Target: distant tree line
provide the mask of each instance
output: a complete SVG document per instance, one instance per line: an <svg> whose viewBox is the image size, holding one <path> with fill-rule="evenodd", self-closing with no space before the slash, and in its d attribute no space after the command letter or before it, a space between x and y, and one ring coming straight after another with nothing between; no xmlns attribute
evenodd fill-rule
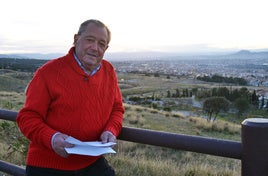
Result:
<svg viewBox="0 0 268 176"><path fill-rule="evenodd" d="M252 92L251 92L245 87L243 87L239 89L232 89L232 87L229 88L229 89L226 87L217 87L219 88L205 89L202 91L198 91L196 95L197 95L198 98L217 97L224 97L228 100L232 102L236 101L239 98L243 98L247 99L249 103L254 105L258 105L258 97L255 90Z"/></svg>
<svg viewBox="0 0 268 176"><path fill-rule="evenodd" d="M161 99L157 96L154 95L154 92L152 96L140 97L142 96L132 96L128 98L129 101L138 102L141 104L148 104L148 102L151 103L151 101L160 101Z"/></svg>
<svg viewBox="0 0 268 176"><path fill-rule="evenodd" d="M173 93L169 90L167 90L167 98L177 98L190 97L194 94L197 99L199 99L203 100L203 109L208 115L208 121L214 121L220 111L228 111L230 107L235 107L233 108L237 109L237 113L238 117L242 115L245 111L249 109L250 106L257 107L259 104L259 98L255 90L251 92L245 87L243 87L239 89L232 89L232 87L229 88L225 87L219 87L217 88L202 88L184 89L178 90L180 89L176 89L172 91Z"/></svg>
<svg viewBox="0 0 268 176"><path fill-rule="evenodd" d="M209 93L209 91L205 91L207 92L206 94L208 98L205 99L204 103L203 110L209 114L210 120L212 120L212 117L211 119L213 112L215 116L213 120L215 120L218 113L223 110L223 111L227 111L229 108L228 103L237 109L237 114L239 118L245 111L249 109L250 105L257 107L259 103L258 96L255 90L251 92L245 87L243 87L239 89L232 89L232 87L231 86L229 90L227 87L220 87L218 88L212 88Z"/></svg>
<svg viewBox="0 0 268 176"><path fill-rule="evenodd" d="M225 77L218 75L213 75L211 76L201 76L203 77L199 76L198 75L197 80L200 80L208 82L224 83L229 83L239 85L247 85L247 81L246 80L242 78L232 77Z"/></svg>
<svg viewBox="0 0 268 176"><path fill-rule="evenodd" d="M180 89L176 89L172 91L171 90L167 90L167 98L175 98L192 97L192 95L196 95L194 96L199 99L204 99L210 97L225 97L228 101L233 102L237 99L242 97L247 99L251 105L252 104L257 105L258 103L258 97L255 90L252 92L251 92L245 87L243 87L239 89L233 89L231 86L230 88L224 87L215 87L213 88L198 88L186 89L188 88Z"/></svg>
<svg viewBox="0 0 268 176"><path fill-rule="evenodd" d="M127 99L135 104L146 105L151 105L152 108L157 109L161 109L165 111L171 111L173 105L169 105L164 102L158 104L157 101L161 101L161 99L165 97L168 98L183 98L192 97L194 94L197 99L203 100L203 111L208 114L207 121L214 121L219 113L219 112L224 111L228 111L230 107L236 108L238 117L242 115L245 111L249 109L249 107L258 107L259 101L258 96L255 90L251 92L245 87L238 89L233 89L232 87L226 88L228 87L217 87L215 88L197 88L187 89L187 88L171 90L167 90L166 96L162 94L162 96L158 94L157 96L154 94L151 96L142 97L144 96L132 96Z"/></svg>
<svg viewBox="0 0 268 176"><path fill-rule="evenodd" d="M188 97L192 97L192 95L198 90L196 89L195 88L190 90L186 88L181 90L179 89L175 89L175 93L171 93L171 91L169 90L167 90L167 98L181 98Z"/></svg>
<svg viewBox="0 0 268 176"><path fill-rule="evenodd" d="M0 69L8 69L17 71L30 72L34 72L38 68L48 61L48 60L31 59L27 59L9 58L0 58Z"/></svg>

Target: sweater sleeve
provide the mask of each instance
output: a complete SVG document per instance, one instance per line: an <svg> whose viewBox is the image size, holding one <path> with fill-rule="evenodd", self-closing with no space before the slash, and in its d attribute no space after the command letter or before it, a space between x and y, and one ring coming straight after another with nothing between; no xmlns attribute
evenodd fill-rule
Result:
<svg viewBox="0 0 268 176"><path fill-rule="evenodd" d="M31 142L36 143L42 146L47 148L51 148L51 139L53 135L56 131L50 128L45 122L46 117L48 108L51 100L44 78L38 70L35 75L31 81L26 91L26 98L24 106L19 112L17 118L17 122L18 126L21 131Z"/></svg>
<svg viewBox="0 0 268 176"><path fill-rule="evenodd" d="M110 115L109 121L104 131L108 131L112 132L115 136L118 136L122 128L122 123L123 119L124 109L122 100L122 96L120 90L118 86L117 80L116 78L115 89L115 96L113 105L111 114Z"/></svg>

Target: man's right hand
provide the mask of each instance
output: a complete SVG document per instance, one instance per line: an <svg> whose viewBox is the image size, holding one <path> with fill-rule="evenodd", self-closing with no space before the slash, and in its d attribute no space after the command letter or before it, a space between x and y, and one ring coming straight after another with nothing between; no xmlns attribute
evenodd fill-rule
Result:
<svg viewBox="0 0 268 176"><path fill-rule="evenodd" d="M52 143L52 147L55 152L59 155L65 158L68 157L68 153L66 152L65 148L70 148L74 147L74 144L69 143L66 141L65 140L68 136L68 135L60 133L56 133L54 137Z"/></svg>

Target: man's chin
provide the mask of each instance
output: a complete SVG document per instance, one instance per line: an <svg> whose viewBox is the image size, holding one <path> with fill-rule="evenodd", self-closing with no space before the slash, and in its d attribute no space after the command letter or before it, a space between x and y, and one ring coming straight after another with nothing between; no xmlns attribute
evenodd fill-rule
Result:
<svg viewBox="0 0 268 176"><path fill-rule="evenodd" d="M98 58L86 57L88 58L85 58L86 63L89 64L94 65L98 63Z"/></svg>
<svg viewBox="0 0 268 176"><path fill-rule="evenodd" d="M89 60L84 64L86 64L91 67L97 67L99 64L99 62L95 60L94 61L90 60Z"/></svg>

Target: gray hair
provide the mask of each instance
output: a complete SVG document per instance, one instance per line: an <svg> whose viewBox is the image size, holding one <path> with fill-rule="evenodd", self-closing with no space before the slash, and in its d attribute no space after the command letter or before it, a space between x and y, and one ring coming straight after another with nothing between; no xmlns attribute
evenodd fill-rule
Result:
<svg viewBox="0 0 268 176"><path fill-rule="evenodd" d="M88 24L92 23L99 27L102 27L106 29L108 36L107 45L108 45L111 39L111 33L109 29L105 24L98 20L92 19L88 20L87 20L83 22L80 26L77 34L80 35L85 31L88 25Z"/></svg>

